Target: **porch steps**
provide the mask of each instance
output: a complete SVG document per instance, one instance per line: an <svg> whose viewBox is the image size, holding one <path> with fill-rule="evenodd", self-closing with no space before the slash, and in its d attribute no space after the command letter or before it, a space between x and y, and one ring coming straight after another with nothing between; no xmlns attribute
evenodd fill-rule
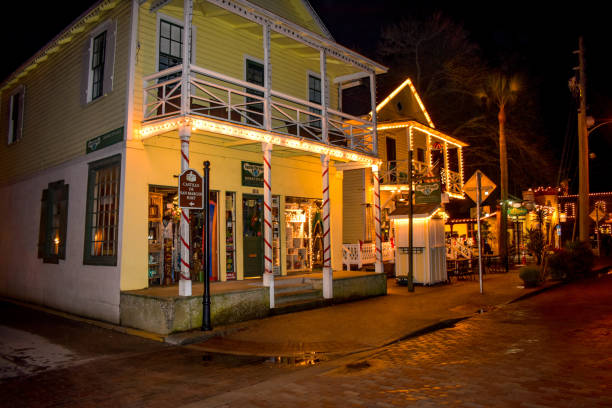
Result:
<svg viewBox="0 0 612 408"><path fill-rule="evenodd" d="M326 303L322 297L322 291L318 289L314 289L312 283L302 278L291 279L279 280L275 282L275 309L271 309L273 314L279 314L288 313L320 307Z"/></svg>

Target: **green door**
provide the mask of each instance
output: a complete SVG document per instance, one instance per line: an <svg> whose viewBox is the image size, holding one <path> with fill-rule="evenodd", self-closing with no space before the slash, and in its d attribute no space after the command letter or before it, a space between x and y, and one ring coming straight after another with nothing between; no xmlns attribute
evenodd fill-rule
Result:
<svg viewBox="0 0 612 408"><path fill-rule="evenodd" d="M263 275L264 267L263 216L263 197L260 195L253 195L243 194L243 232L244 274L244 278L255 277L260 277Z"/></svg>

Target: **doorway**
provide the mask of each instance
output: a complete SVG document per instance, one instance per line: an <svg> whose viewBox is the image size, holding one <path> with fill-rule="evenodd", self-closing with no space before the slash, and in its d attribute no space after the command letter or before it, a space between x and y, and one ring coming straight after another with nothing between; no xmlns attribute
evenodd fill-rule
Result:
<svg viewBox="0 0 612 408"><path fill-rule="evenodd" d="M250 278L260 277L263 275L264 263L263 218L263 196L257 195L243 194L243 230L244 234L243 238L244 262L244 278Z"/></svg>

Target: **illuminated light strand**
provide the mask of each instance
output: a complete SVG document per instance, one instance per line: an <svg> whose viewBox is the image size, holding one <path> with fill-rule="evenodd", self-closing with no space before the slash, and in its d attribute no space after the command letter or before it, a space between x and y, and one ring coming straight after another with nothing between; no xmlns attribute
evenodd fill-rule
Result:
<svg viewBox="0 0 612 408"><path fill-rule="evenodd" d="M389 94L376 108L376 112L378 112L403 89L408 85L418 104L425 116L429 125L433 128L436 128L430 117L416 89L408 77L404 82ZM373 114L370 112L370 116Z"/></svg>
<svg viewBox="0 0 612 408"><path fill-rule="evenodd" d="M241 127L223 124L202 119L196 119L190 117L173 119L162 122L144 126L137 131L137 139L143 139L178 129L182 125L186 125L191 126L192 130L206 131L216 133L282 146L310 152L322 155L328 155L334 158L363 163L367 165L379 164L382 162L377 158L357 153L301 140L290 139L272 134L262 131L247 129Z"/></svg>
<svg viewBox="0 0 612 408"><path fill-rule="evenodd" d="M399 122L387 124L380 124L376 127L379 131L392 129L409 128L413 127L420 131L430 134L458 147L467 147L468 144L443 133L435 129L431 129L420 123L415 121L405 121L403 122Z"/></svg>

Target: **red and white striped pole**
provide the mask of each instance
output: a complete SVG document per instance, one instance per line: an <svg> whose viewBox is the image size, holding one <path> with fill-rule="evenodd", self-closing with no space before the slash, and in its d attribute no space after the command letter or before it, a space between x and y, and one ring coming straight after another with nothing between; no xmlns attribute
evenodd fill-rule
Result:
<svg viewBox="0 0 612 408"><path fill-rule="evenodd" d="M375 232L376 237L375 244L375 251L376 255L375 270L376 273L383 273L382 241L381 226L380 188L379 174L377 165L372 165L374 205L375 211L374 210Z"/></svg>
<svg viewBox="0 0 612 408"><path fill-rule="evenodd" d="M272 231L272 211L271 174L271 160L272 144L268 143L262 143L264 178L263 182L264 186L264 261L264 269L263 282L264 286L270 287L270 308L274 308L274 292L273 257L272 244L273 240Z"/></svg>
<svg viewBox="0 0 612 408"><path fill-rule="evenodd" d="M330 215L329 182L329 155L321 155L322 175L323 211L323 297L327 299L333 298L333 277L331 263Z"/></svg>
<svg viewBox="0 0 612 408"><path fill-rule="evenodd" d="M190 226L189 209L185 208L181 208L180 236L181 246L180 256L181 264L179 286L179 296L192 296L192 287L190 277ZM189 169L189 145L191 129L188 124L183 124L179 129L179 134L181 142L181 173ZM204 205L208 204L206 199L203 199Z"/></svg>

